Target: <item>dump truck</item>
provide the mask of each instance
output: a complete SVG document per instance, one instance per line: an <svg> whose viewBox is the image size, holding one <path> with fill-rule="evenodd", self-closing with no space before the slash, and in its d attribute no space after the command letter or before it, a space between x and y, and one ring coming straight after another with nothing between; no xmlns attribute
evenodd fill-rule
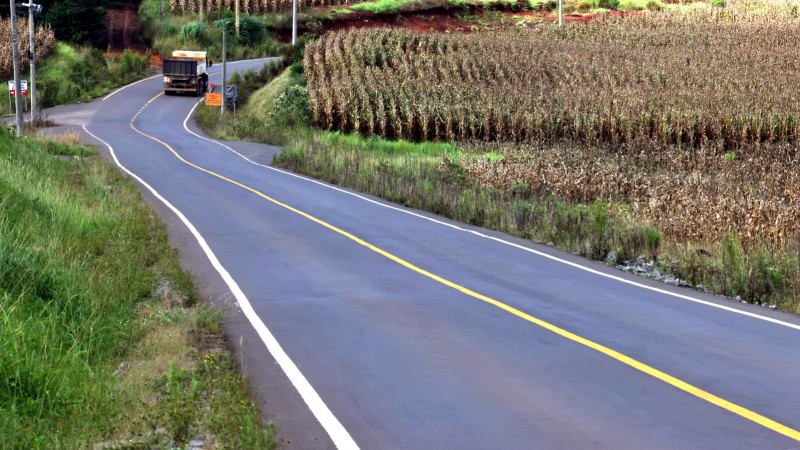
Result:
<svg viewBox="0 0 800 450"><path fill-rule="evenodd" d="M208 89L208 81L207 66L212 67L212 62L206 60L207 52L201 51L176 50L172 52L172 57L163 61L162 71L164 78L164 91L165 95L172 95L176 93L187 92L192 93L196 96L203 94Z"/></svg>

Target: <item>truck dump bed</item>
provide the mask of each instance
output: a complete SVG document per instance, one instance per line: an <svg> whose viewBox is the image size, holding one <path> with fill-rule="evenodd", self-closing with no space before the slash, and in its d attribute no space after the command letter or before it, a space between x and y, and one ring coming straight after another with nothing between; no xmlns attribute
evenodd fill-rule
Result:
<svg viewBox="0 0 800 450"><path fill-rule="evenodd" d="M163 60L163 74L166 76L193 76L197 75L197 61L185 60Z"/></svg>

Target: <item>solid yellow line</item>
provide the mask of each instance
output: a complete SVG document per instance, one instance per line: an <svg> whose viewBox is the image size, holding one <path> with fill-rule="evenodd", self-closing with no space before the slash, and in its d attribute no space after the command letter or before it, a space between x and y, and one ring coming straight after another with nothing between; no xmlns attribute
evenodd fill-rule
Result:
<svg viewBox="0 0 800 450"><path fill-rule="evenodd" d="M349 239L415 272L474 298L490 304L563 337L597 351L633 368L660 380L683 391L792 439L800 441L800 431L796 430L699 388L648 365L605 346L575 334L543 320L537 318L502 302L471 290L419 267L352 234L300 210L273 198L255 189L188 161L168 144L135 128L133 117L129 126L138 133L163 145L178 159L189 166L242 188L266 200L301 216ZM152 102L162 94L158 94L146 103L137 116Z"/></svg>

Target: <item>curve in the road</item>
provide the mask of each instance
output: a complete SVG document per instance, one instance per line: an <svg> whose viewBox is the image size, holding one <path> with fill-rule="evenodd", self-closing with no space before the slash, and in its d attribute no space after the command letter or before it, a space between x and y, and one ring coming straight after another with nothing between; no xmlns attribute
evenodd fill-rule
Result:
<svg viewBox="0 0 800 450"><path fill-rule="evenodd" d="M163 145L178 159L186 165L244 189L274 204L301 216L353 241L362 246L408 269L469 296L494 306L567 339L589 348L694 396L792 439L800 442L800 432L749 409L736 404L666 373L615 350L533 316L491 297L481 294L413 264L336 226L267 195L256 189L187 160L169 144L136 128L135 123L137 116L162 94L159 93L145 104L130 121L130 127L138 133ZM330 418L338 423L331 413ZM346 434L343 426L340 431ZM334 434L330 436L336 441Z"/></svg>
<svg viewBox="0 0 800 450"><path fill-rule="evenodd" d="M248 319L270 352L304 400L315 417L339 449L355 450L359 448L351 436L330 410L313 387L308 381L252 307L250 301L230 274L221 263L198 230L180 210L173 205L154 188L143 179L124 166L117 157L116 153L111 145L91 132L84 125L82 130L106 146L116 165L140 183L175 214L191 232L205 253L214 268L218 272L230 289ZM135 120L150 103L164 93L159 93L145 104L131 119L130 128L142 135L163 145L183 162L195 168L220 177L220 176L187 161L166 143L137 129L134 125Z"/></svg>

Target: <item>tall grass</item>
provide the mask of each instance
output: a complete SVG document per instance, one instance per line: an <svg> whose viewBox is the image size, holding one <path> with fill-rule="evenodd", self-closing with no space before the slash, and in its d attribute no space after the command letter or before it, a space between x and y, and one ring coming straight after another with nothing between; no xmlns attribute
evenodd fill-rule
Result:
<svg viewBox="0 0 800 450"><path fill-rule="evenodd" d="M43 60L37 68L37 92L40 108L88 100L102 95L117 87L133 81L145 75L149 68L150 54L140 55L127 48L121 55L104 55L100 50L87 47L76 47L63 42L59 42L54 45L51 55ZM0 101L0 114L8 114L14 111L13 106L6 101ZM22 75L27 79L29 75Z"/></svg>
<svg viewBox="0 0 800 450"><path fill-rule="evenodd" d="M148 435L146 430L175 427L174 411L190 417L192 426L183 432L195 433L215 420L223 424L211 430L227 443L243 437L258 442L249 448L269 447L271 438L258 429L257 415L238 378L231 375L229 361L220 357L212 378L200 377L204 403L172 405L158 387L168 368L158 358L181 360L180 368L191 367L186 355L196 334L204 333L201 323L219 333L219 316L206 321L206 309L191 308L199 300L190 278L178 265L176 252L168 245L163 228L154 211L142 201L136 186L102 160L92 149L34 138L18 139L4 129L0 129L0 349L0 449L59 448L92 448L94 444L137 435L146 446L186 443L181 434ZM255 426L241 430L240 424L220 419L220 411L239 413ZM122 359L130 361L136 376L112 375ZM236 400L234 405L206 407L220 401L219 393ZM198 411L206 411L207 416L198 417Z"/></svg>

